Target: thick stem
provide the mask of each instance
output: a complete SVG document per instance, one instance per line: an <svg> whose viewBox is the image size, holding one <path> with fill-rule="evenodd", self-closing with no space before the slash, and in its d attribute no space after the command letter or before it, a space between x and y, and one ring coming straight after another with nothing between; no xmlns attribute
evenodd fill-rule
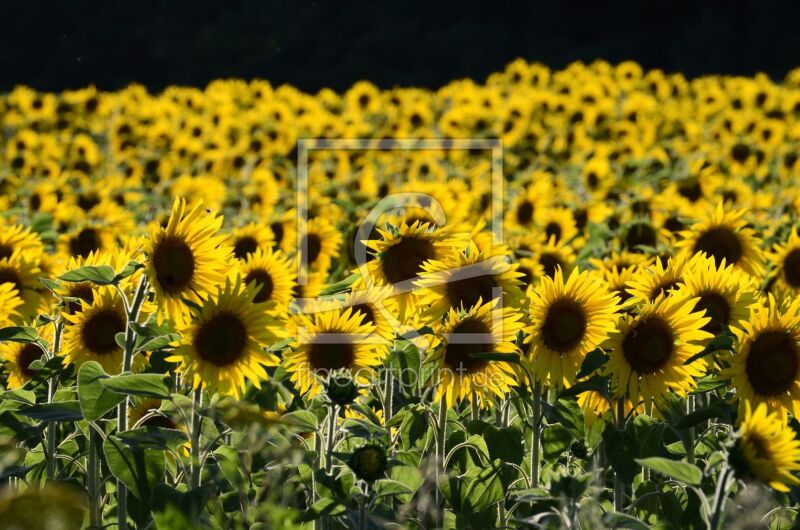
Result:
<svg viewBox="0 0 800 530"><path fill-rule="evenodd" d="M719 476L716 488L714 500L714 507L710 523L710 530L718 530L722 522L722 515L725 502L727 495L727 484L732 469L726 466Z"/></svg>
<svg viewBox="0 0 800 530"><path fill-rule="evenodd" d="M46 464L48 480L53 480L56 478L57 466L57 460L56 455L57 447L58 427L56 422L49 422L47 428L46 440L47 444ZM54 323L54 337L49 358L53 358L57 356L60 351L61 345L61 341L64 325L63 321L60 319ZM58 377L54 376L49 379L48 383L47 402L52 404L58 385Z"/></svg>
<svg viewBox="0 0 800 530"><path fill-rule="evenodd" d="M443 395L440 401L437 422L437 435L436 439L437 443L436 466L436 482L435 486L437 507L439 510L439 527L444 528L444 518L445 512L443 499L440 500L439 495L438 481L446 474L445 462L446 454L446 436L447 414L447 405L446 400Z"/></svg>
<svg viewBox="0 0 800 530"><path fill-rule="evenodd" d="M200 487L201 479L200 437L202 421L200 414L200 409L202 405L202 388L196 388L193 393L192 411L191 452L191 471L190 490L198 489Z"/></svg>
<svg viewBox="0 0 800 530"><path fill-rule="evenodd" d="M122 372L129 372L132 366L136 337L136 333L132 325L138 321L139 312L147 291L147 283L146 276L142 275L132 303L127 306L128 310L125 337L125 345L123 356ZM118 530L127 530L127 488L122 481L117 480L117 502ZM117 430L120 434L128 429L127 422L129 400L127 396L118 406L117 423Z"/></svg>
<svg viewBox="0 0 800 530"><path fill-rule="evenodd" d="M327 440L326 446L325 469L328 474L332 471L333 463L333 453L335 445L336 433L336 423L338 415L338 406L332 403L329 407L328 419Z"/></svg>
<svg viewBox="0 0 800 530"><path fill-rule="evenodd" d="M98 450L98 435L90 425L89 430L87 462L87 487L90 506L90 526L93 528L102 528L102 507L100 501L100 470Z"/></svg>
<svg viewBox="0 0 800 530"><path fill-rule="evenodd" d="M624 506L625 487L618 473L615 473L614 480L614 508L616 512L622 513ZM624 398L619 398L617 402L616 421L617 427L620 431L624 431L625 423ZM606 447L606 451L610 448Z"/></svg>
<svg viewBox="0 0 800 530"><path fill-rule="evenodd" d="M693 464L695 463L695 428L691 426L688 430L688 435L687 458L688 463ZM691 414L694 410L694 405L693 396L687 394L686 401L686 413L687 415Z"/></svg>
<svg viewBox="0 0 800 530"><path fill-rule="evenodd" d="M531 486L535 488L539 487L539 459L541 427L541 396L542 394L539 382L535 382L533 386L533 409L531 451L531 460L530 464L531 470Z"/></svg>

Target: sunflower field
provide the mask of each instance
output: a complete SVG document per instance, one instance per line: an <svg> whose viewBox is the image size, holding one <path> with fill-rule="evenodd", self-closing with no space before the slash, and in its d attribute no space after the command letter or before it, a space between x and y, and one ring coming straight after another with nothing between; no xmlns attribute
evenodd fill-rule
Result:
<svg viewBox="0 0 800 530"><path fill-rule="evenodd" d="M797 528L800 489L800 68L778 83L765 76L686 78L630 63L575 63L559 71L518 59L482 83L459 79L437 90L402 88L383 90L363 80L342 94L326 89L312 95L264 81L218 80L203 89L173 86L156 95L135 84L115 93L86 89L45 94L20 85L0 100L0 529L366 529L615 528L644 529Z"/></svg>

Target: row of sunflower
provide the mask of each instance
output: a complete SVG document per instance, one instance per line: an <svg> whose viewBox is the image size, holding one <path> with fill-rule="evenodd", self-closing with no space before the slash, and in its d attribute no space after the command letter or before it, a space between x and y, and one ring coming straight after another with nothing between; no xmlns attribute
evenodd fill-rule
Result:
<svg viewBox="0 0 800 530"><path fill-rule="evenodd" d="M687 78L625 63L572 64L560 72L519 60L481 83L461 79L435 91L356 84L342 95L326 89L314 95L261 81L219 80L202 89L174 87L153 95L137 84L112 94L90 88L51 95L20 86L0 99L0 345L5 391L0 397L0 515L15 528L129 527L342 528L643 527L720 528L724 521L750 521L783 529L795 519L800 471L800 301L800 232L797 227L800 144L800 69L778 84L764 76ZM771 496L747 496L761 483L774 490Z"/></svg>

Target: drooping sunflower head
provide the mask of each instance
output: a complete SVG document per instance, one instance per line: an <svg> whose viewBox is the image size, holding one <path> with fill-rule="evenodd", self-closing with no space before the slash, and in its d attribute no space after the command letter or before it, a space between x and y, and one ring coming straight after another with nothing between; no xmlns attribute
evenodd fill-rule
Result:
<svg viewBox="0 0 800 530"><path fill-rule="evenodd" d="M256 284L255 303L267 303L271 309L284 312L288 310L296 280L296 266L279 250L266 249L260 248L246 258L239 268L244 284Z"/></svg>
<svg viewBox="0 0 800 530"><path fill-rule="evenodd" d="M424 314L431 321L436 321L451 309L467 310L476 305L502 297L503 305L520 308L524 297L519 278L523 275L517 271L518 264L510 262L509 252L500 246L488 247L483 251L470 241L464 251L453 254L442 260L430 261L422 266L425 272L416 285L423 288L419 298L421 305L428 307Z"/></svg>
<svg viewBox="0 0 800 530"><path fill-rule="evenodd" d="M325 309L308 314L299 314L290 322L291 334L295 339L292 350L285 352L284 359L286 370L291 373L291 380L299 392L314 398L323 388L323 382L340 371L348 371L355 381L363 383L368 381L372 373L372 368L381 363L381 357L376 350L374 324L364 324L365 313L349 308Z"/></svg>
<svg viewBox="0 0 800 530"><path fill-rule="evenodd" d="M223 282L230 267L230 249L224 245L226 237L219 233L223 218L205 212L199 204L188 210L184 199L175 199L166 227L157 229L147 247L146 273L155 293L160 310L179 325L184 324L188 316L188 306L183 303L183 298L197 304Z"/></svg>
<svg viewBox="0 0 800 530"><path fill-rule="evenodd" d="M791 487L800 484L800 479L793 473L800 470L800 441L796 438L795 433L777 413L770 412L766 404L760 403L754 409L746 402L743 421L742 421L734 447L730 454L730 461L738 478L745 480L758 480L781 492L788 492Z"/></svg>
<svg viewBox="0 0 800 530"><path fill-rule="evenodd" d="M749 318L740 322L741 327L732 329L736 339L736 353L732 356L730 366L720 373L720 378L730 378L739 400L739 409L742 414L748 402L754 406L764 402L770 410L779 412L785 417L789 411L797 415L800 409L800 302L796 301L781 307L771 295L765 305L757 304L751 305Z"/></svg>
<svg viewBox="0 0 800 530"><path fill-rule="evenodd" d="M126 332L127 318L124 303L117 291L109 289L93 291L91 304L81 299L81 309L72 314L62 314L66 322L63 343L63 350L65 354L65 364L74 364L78 367L87 361L98 361L107 373L118 373L122 370L123 350L116 341L116 334Z"/></svg>
<svg viewBox="0 0 800 530"><path fill-rule="evenodd" d="M603 371L611 376L612 386L620 396L626 396L635 404L641 399L647 404L654 403L659 404L671 391L682 396L694 387L694 378L701 376L704 364L697 361L686 364L691 357L702 350L703 342L713 337L701 329L710 320L694 309L698 300L670 294L644 304L635 315L625 315L606 343L610 358Z"/></svg>
<svg viewBox="0 0 800 530"><path fill-rule="evenodd" d="M560 268L553 279L544 276L536 288L528 291L531 298L530 313L532 322L526 342L530 344L529 350L534 373L538 380L549 387L560 388L574 384L576 375L586 355L602 343L614 329L618 316L619 302L602 281L589 271L578 272L576 268L565 281Z"/></svg>
<svg viewBox="0 0 800 530"><path fill-rule="evenodd" d="M245 392L247 380L260 389L260 382L268 378L265 367L278 365L278 357L265 349L286 336L283 324L268 308L267 304L254 302L258 287L253 283L245 285L239 275L233 280L228 280L213 295L202 301L190 322L183 326L181 342L166 361L179 363L178 371L184 374L194 388L203 388L239 398Z"/></svg>
<svg viewBox="0 0 800 530"><path fill-rule="evenodd" d="M499 308L497 299L464 311L450 310L443 322L436 327L436 339L429 356L439 362L439 382L435 399L444 399L449 408L468 397L475 396L482 406L489 406L492 396L503 396L516 381L516 373L509 362L479 358L478 354L512 354L520 351L514 340L517 333L523 328L522 315L508 307Z"/></svg>
<svg viewBox="0 0 800 530"><path fill-rule="evenodd" d="M758 276L763 269L764 261L764 256L752 229L747 226L747 222L745 218L746 210L725 210L720 202L715 209L706 215L704 219L694 225L688 230L682 233L683 239L678 245L692 254L703 253L713 258L718 265L724 259L727 264L733 265L753 276Z"/></svg>

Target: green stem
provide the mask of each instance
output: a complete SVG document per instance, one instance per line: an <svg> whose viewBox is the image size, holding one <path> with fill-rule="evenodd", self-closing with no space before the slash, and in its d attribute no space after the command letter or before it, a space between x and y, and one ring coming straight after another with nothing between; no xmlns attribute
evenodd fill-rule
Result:
<svg viewBox="0 0 800 530"><path fill-rule="evenodd" d="M190 490L199 489L201 482L201 468L200 445L200 437L202 421L200 414L200 409L202 405L202 388L198 387L193 391L191 434L191 478L189 486Z"/></svg>
<svg viewBox="0 0 800 530"><path fill-rule="evenodd" d="M333 453L335 445L336 433L336 422L338 415L338 406L334 404L329 405L328 422L327 439L326 448L325 469L328 474L332 471L333 463Z"/></svg>
<svg viewBox="0 0 800 530"><path fill-rule="evenodd" d="M123 356L122 372L127 372L131 370L136 338L136 333L132 325L138 321L139 312L147 291L147 283L146 276L142 275L132 303L128 305L125 339L125 345ZM117 480L117 504L118 530L124 530L128 529L127 520L127 488L122 481ZM117 432L121 433L127 430L127 423L129 400L127 396L118 406L117 419Z"/></svg>
<svg viewBox="0 0 800 530"><path fill-rule="evenodd" d="M89 426L88 448L87 461L87 487L90 506L90 526L93 528L102 528L102 508L100 502L100 470L98 450L98 435L93 428Z"/></svg>
<svg viewBox="0 0 800 530"><path fill-rule="evenodd" d="M437 420L437 435L436 439L437 443L436 466L437 471L436 476L436 484L434 485L436 493L436 502L439 509L439 527L444 528L444 518L445 512L443 498L440 503L438 483L441 477L445 475L447 471L445 466L446 450L446 436L447 414L447 408L446 399L442 396L439 406L439 410Z"/></svg>
<svg viewBox="0 0 800 530"><path fill-rule="evenodd" d="M538 381L533 384L533 412L531 450L531 460L530 464L531 470L531 478L530 483L533 488L539 487L539 463L541 414L541 388Z"/></svg>
<svg viewBox="0 0 800 530"><path fill-rule="evenodd" d="M624 498L625 490L624 485L619 474L615 472L614 479L614 508L616 512L622 513L624 506ZM625 425L624 398L619 398L617 404L616 419L617 427L621 432L624 431ZM607 451L610 448L606 447Z"/></svg>
<svg viewBox="0 0 800 530"><path fill-rule="evenodd" d="M688 431L687 462L691 464L695 464L695 431L694 427L690 427ZM686 403L686 414L688 415L692 413L694 409L694 405L693 396L687 394Z"/></svg>
<svg viewBox="0 0 800 530"><path fill-rule="evenodd" d="M720 473L716 488L714 500L714 509L710 523L710 530L718 530L721 524L724 505L727 495L726 490L731 471L731 467L725 466L724 470Z"/></svg>
<svg viewBox="0 0 800 530"><path fill-rule="evenodd" d="M57 465L57 460L56 455L57 447L58 427L56 422L49 422L47 428L47 449L46 453L47 463L47 476L50 481L56 479ZM63 320L59 319L54 323L54 338L49 357L52 358L56 357L60 351L61 345L61 341L64 325ZM49 379L48 383L47 402L52 404L58 385L58 376L54 376Z"/></svg>
<svg viewBox="0 0 800 530"><path fill-rule="evenodd" d="M384 424L389 421L392 417L393 413L393 395L394 389L393 382L393 378L391 370L386 370L385 374L386 374L384 394L385 398L385 406L386 410L384 410Z"/></svg>

